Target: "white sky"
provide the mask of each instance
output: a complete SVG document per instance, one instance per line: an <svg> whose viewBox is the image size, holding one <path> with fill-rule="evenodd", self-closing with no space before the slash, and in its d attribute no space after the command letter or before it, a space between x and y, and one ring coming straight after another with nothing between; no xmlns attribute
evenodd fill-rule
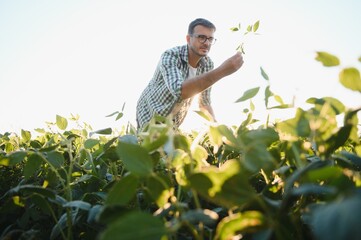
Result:
<svg viewBox="0 0 361 240"><path fill-rule="evenodd" d="M248 89L261 86L262 94L256 97L256 117L261 119L269 112L273 118L287 117L283 111L264 111L263 94L266 83L261 76L259 68L262 66L269 76L272 90L289 103L295 95L297 107L309 108L304 103L308 97L334 96L350 108L361 105L361 95L343 88L338 81L338 73L342 67L353 66L360 69L360 64L357 60L361 55L361 0L272 0L204 1L184 0L180 1L152 0L110 0L100 1L80 0L56 1L0 0L0 133L7 131L31 130L46 127L45 121L54 122L57 114L66 117L78 113L81 120L91 125L94 130L108 127L119 128L128 122L135 124L135 108L137 99L152 75L162 52L168 48L186 43L185 38L189 22L198 17L203 17L212 21L217 27L216 36L217 42L212 48L210 55L217 66L232 55L240 42L245 42L244 66L237 72L213 85L212 96L213 107L219 122L227 124L240 124L245 118L242 110L249 106L249 102L233 103ZM318 62L314 60L316 51L324 51L334 54L340 58L342 66L334 68L325 68ZM239 33L233 33L229 29L241 22L243 28L260 20L259 36L243 36ZM191 111L182 128L195 128L202 125L202 119ZM125 101L125 116L119 121L105 116L121 109Z"/></svg>

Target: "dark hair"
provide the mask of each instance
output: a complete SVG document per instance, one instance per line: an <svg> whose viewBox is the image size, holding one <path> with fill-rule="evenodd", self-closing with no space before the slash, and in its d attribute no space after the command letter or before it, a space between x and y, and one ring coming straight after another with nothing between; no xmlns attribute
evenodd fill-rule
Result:
<svg viewBox="0 0 361 240"><path fill-rule="evenodd" d="M216 28L214 24L207 20L202 18L198 18L194 20L189 24L188 30L188 34L191 35L193 34L194 30L194 29L197 25L201 25L208 28L216 30Z"/></svg>

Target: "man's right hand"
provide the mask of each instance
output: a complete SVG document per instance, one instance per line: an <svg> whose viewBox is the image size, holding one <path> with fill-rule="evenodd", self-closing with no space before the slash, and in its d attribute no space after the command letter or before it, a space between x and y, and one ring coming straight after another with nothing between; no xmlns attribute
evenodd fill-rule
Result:
<svg viewBox="0 0 361 240"><path fill-rule="evenodd" d="M243 57L241 53L239 52L237 52L237 53L228 59L223 62L219 67L225 76L229 75L237 71L243 64Z"/></svg>

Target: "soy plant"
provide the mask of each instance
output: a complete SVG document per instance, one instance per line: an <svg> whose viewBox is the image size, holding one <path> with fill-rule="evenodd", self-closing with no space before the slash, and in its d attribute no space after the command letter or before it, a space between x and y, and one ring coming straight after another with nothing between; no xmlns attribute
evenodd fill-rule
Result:
<svg viewBox="0 0 361 240"><path fill-rule="evenodd" d="M41 239L69 239L88 238L95 235L102 226L95 223L95 217L100 210L104 197L102 192L108 183L107 174L113 160L110 151L115 138L108 139L102 136L90 138L87 126L81 125L74 129L69 129L68 120L58 114L54 123L48 122L48 130L42 129L36 129L40 136L32 137L30 131L22 130L20 136L12 136L5 134L0 141L0 145L4 152L0 156L0 168L6 172L13 173L11 177L16 178L2 193L0 209L0 225L7 228L1 227L2 237L13 237L17 238L26 237ZM93 135L109 134L109 130L92 131ZM77 117L71 116L70 121L78 121Z"/></svg>
<svg viewBox="0 0 361 240"><path fill-rule="evenodd" d="M260 74L262 78L266 83L264 90L264 106L267 113L267 120L263 125L266 127L270 125L270 111L274 109L289 109L294 107L293 101L289 103L285 102L282 97L271 90L271 84L270 79L263 67L260 67ZM235 103L239 103L249 101L249 107L243 109L243 113L247 114L247 117L245 121L240 124L238 132L243 130L245 126L250 126L254 123L259 122L259 120L253 118L253 114L256 110L256 107L253 101L255 97L259 94L262 86L258 86L247 90L243 92L243 95L236 100Z"/></svg>
<svg viewBox="0 0 361 240"><path fill-rule="evenodd" d="M360 189L361 149L361 139L358 114L361 110L361 106L353 109L349 108L342 103L342 99L336 99L332 97L311 98L306 101L313 106L307 110L298 108L294 118L288 119L276 124L275 128L279 134L284 147L284 158L285 166L283 171L276 171L284 184L284 191L282 201L282 210L291 214L295 225L302 224L307 227L299 233L311 235L316 239L356 239L360 236L361 231L354 227L358 224L358 219L361 215L354 203L361 200ZM353 91L361 92L361 81L359 70L353 67L349 67L340 69L339 82L345 87ZM333 67L340 66L340 60L334 55L324 52L317 52L316 60L321 62L326 67ZM337 121L338 117L343 115L343 121ZM333 228L325 227L334 225L340 228ZM347 212L350 213L346 219Z"/></svg>
<svg viewBox="0 0 361 240"><path fill-rule="evenodd" d="M157 116L136 136L132 135L120 136L116 151L126 170L119 180L115 181L107 196L102 214L99 220L107 225L106 229L101 234L100 239L159 239L166 236L173 238L191 237L193 239L204 239L203 233L199 232L198 225L201 218L214 226L218 218L217 214L210 210L204 209L199 200L198 193L190 188L189 175L205 165L204 161L207 155L206 150L199 146L191 147L192 141L190 137L174 130L170 119ZM206 227L202 227L204 234L208 234ZM143 227L141 232L138 228L140 223Z"/></svg>
<svg viewBox="0 0 361 240"><path fill-rule="evenodd" d="M259 28L260 22L259 20L252 24L248 25L244 32L243 32L242 36L244 37L245 35L252 34L258 34L257 32ZM244 54L245 54L244 45L244 41L242 40L236 49L238 51ZM229 29L233 32L238 32L242 30L240 22L237 26L231 28Z"/></svg>

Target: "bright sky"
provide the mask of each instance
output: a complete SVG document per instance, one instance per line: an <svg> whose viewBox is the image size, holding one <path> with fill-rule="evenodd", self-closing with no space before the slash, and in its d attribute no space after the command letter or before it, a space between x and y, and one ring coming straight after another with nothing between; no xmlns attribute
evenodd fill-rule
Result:
<svg viewBox="0 0 361 240"><path fill-rule="evenodd" d="M296 105L308 109L304 102L310 97L334 96L348 107L356 107L361 105L361 94L345 89L338 81L338 74L342 67L354 66L360 69L360 64L357 60L361 55L361 0L272 0L204 1L184 0L180 1L154 0L107 0L103 1L79 0L56 1L0 0L0 94L1 98L0 133L7 131L31 130L46 127L45 121L54 122L57 114L67 118L78 113L81 120L91 125L94 130L110 127L119 128L128 122L135 124L135 108L138 97L152 76L161 53L168 48L186 43L185 38L189 22L201 16L210 20L217 26L216 36L217 41L209 54L217 66L232 55L240 42L245 43L244 65L238 72L216 83L212 91L212 102L218 121L222 123L239 125L246 117L242 110L249 106L249 102L234 103L248 89L260 86L262 93L267 83L260 74L260 66L264 69L270 78L271 90L283 97L285 102L291 102L294 96ZM316 51L326 51L339 57L343 66L334 68L326 68L314 60ZM259 35L243 37L241 33L230 32L230 28L240 23L243 29L260 19ZM270 113L272 118L281 118L286 116L278 111L266 111L263 106L263 95L256 96L256 116L260 119ZM191 110L182 128L194 128L203 124L202 119ZM125 102L124 117L119 121L105 116L121 109Z"/></svg>

